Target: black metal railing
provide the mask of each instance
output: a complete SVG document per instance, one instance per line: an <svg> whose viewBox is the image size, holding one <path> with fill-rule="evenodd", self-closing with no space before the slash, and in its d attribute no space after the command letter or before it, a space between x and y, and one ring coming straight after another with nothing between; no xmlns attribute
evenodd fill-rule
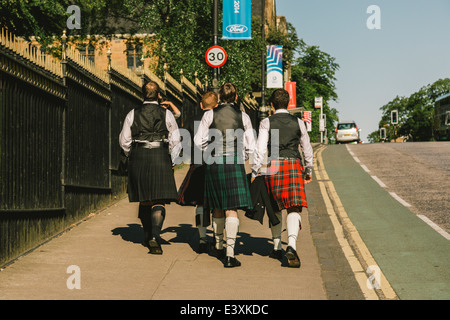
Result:
<svg viewBox="0 0 450 320"><path fill-rule="evenodd" d="M207 87L195 78L194 85L181 74L179 82L167 73L160 79L147 69L139 76L120 66L114 66L109 58L108 70L100 70L67 43L65 35L61 38L62 48L62 61L32 49L28 42L12 35L2 28L0 35L0 267L23 253L64 230L72 224L81 220L92 212L109 204L112 200L125 194L127 179L117 174L120 151L118 139L126 113L142 103L141 90L143 81L150 79L158 81L164 94L175 103L183 115L178 121L180 126L190 116L200 112L199 101ZM253 102L246 100L243 105L251 113L256 110Z"/></svg>
<svg viewBox="0 0 450 320"><path fill-rule="evenodd" d="M203 84L195 77L193 84L180 73L180 82L166 72L162 79L147 69L139 75L119 65L113 64L108 53L108 70L101 70L66 42L65 33L61 39L63 51L61 60L32 49L30 43L9 33L6 29L2 29L0 35L0 267L41 243L58 234L91 213L109 204L113 200L126 194L127 178L117 174L120 157L118 139L126 114L142 103L142 83L150 79L159 82L163 94L181 110L182 116L177 120L180 127L191 116L200 112L201 95L208 89L207 83ZM242 106L250 116L256 129L258 121L258 107L256 101L247 98L242 100Z"/></svg>

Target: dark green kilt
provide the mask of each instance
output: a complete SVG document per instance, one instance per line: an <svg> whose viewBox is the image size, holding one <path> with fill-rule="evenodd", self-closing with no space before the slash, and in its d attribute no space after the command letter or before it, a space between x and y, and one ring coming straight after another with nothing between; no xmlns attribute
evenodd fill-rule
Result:
<svg viewBox="0 0 450 320"><path fill-rule="evenodd" d="M206 164L205 171L205 180L204 207L210 209L221 209L225 210L238 209L253 209L249 188L249 184L246 175L244 164L238 163L238 156L230 157L223 157L223 163L218 163Z"/></svg>

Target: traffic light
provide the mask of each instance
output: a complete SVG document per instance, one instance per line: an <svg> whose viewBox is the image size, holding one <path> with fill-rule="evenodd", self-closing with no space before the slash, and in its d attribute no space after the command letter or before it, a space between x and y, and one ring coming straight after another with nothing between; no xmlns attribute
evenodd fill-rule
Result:
<svg viewBox="0 0 450 320"><path fill-rule="evenodd" d="M380 128L380 140L385 140L386 138L386 128Z"/></svg>
<svg viewBox="0 0 450 320"><path fill-rule="evenodd" d="M391 113L391 124L395 125L398 124L398 110L392 110Z"/></svg>

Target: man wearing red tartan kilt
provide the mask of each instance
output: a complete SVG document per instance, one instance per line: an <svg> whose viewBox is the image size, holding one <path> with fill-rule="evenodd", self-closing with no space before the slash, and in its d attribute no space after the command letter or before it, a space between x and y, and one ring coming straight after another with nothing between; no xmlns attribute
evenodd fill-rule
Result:
<svg viewBox="0 0 450 320"><path fill-rule="evenodd" d="M257 176L262 165L265 160L266 153L269 152L267 171L264 175L267 188L270 194L278 205L279 212L275 213L280 222L282 218L281 210L286 209L287 213L286 221L288 237L288 246L285 254L290 267L300 268L300 260L297 253L296 243L301 224L301 218L300 213L307 204L304 185L312 181L313 153L308 134L304 122L298 118L289 114L287 107L289 103L289 93L283 89L276 89L270 99L272 106L275 110L275 114L261 121L252 171L252 181ZM272 236L274 243L274 249L270 254L270 258L282 259L281 240L282 223L278 224L271 226ZM306 169L302 165L299 145L302 150Z"/></svg>
<svg viewBox="0 0 450 320"><path fill-rule="evenodd" d="M193 141L196 132L196 128L199 124L205 112L217 106L218 102L218 97L216 93L209 91L204 94L200 103L200 105L202 112L188 119L184 127L189 132L191 139L191 152L190 167L178 191L178 204L184 206L196 206L195 214L196 218L196 225L199 232L199 240L198 253L204 253L208 251L208 246L206 232L206 222L209 212L204 212L204 205L203 207L204 197L205 167L203 163L196 163L195 154L197 153L201 154L202 152L195 147Z"/></svg>

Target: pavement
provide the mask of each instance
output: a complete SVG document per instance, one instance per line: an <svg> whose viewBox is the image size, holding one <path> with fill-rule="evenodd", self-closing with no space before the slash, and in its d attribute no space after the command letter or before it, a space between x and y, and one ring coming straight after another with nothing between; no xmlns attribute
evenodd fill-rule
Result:
<svg viewBox="0 0 450 320"><path fill-rule="evenodd" d="M308 300L448 300L450 296L450 246L448 241L393 198L368 175L343 146L315 146L313 182L305 186L309 207L302 212L302 229L299 234L297 249L303 265L298 269L288 268L286 259L279 261L268 257L273 245L267 218L261 224L244 216L244 212L239 211L240 224L235 255L242 263L241 267L227 269L216 257L208 253L197 254L198 233L195 223L195 208L172 204L168 206L162 233L164 255L151 255L142 244L143 231L137 215L138 203L129 203L127 196L97 212L18 259L0 271L0 300L152 300L173 302L168 309L176 314L188 313L181 304L201 306L209 301L248 303L279 303L300 300L298 306ZM188 169L186 165L175 171L176 184L180 185ZM283 211L282 243L285 250L287 245L286 225ZM214 314L225 315L223 306ZM207 234L211 242L213 234L209 226ZM334 308L320 310L326 312Z"/></svg>
<svg viewBox="0 0 450 320"><path fill-rule="evenodd" d="M216 257L207 253L197 254L198 234L195 224L194 208L172 204L168 206L162 233L164 254L160 256L148 254L148 249L141 245L143 234L140 221L137 217L138 203L129 203L126 197L102 210L92 214L85 220L15 261L0 272L0 300L199 300L324 300L328 299L321 272L321 267L309 224L308 209L302 212L302 229L299 234L297 247L302 264L300 269L288 268L286 260L278 261L268 257L273 245L267 219L261 224L244 216L243 212L239 211L240 223L236 256L242 263L241 267L227 269ZM176 183L180 185L187 171L187 166L175 171ZM287 241L286 231L282 232L283 249L286 249ZM212 242L212 230L208 228L208 236ZM285 212L283 212L283 231L285 227Z"/></svg>

